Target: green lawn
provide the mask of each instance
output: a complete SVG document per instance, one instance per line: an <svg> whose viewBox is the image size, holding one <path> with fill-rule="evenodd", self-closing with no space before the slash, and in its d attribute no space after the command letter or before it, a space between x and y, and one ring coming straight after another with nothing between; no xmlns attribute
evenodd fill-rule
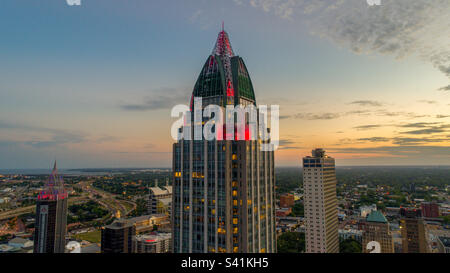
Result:
<svg viewBox="0 0 450 273"><path fill-rule="evenodd" d="M74 235L74 237L75 239L84 240L94 243L100 243L101 241L101 232L100 230L96 230L94 231L85 233Z"/></svg>

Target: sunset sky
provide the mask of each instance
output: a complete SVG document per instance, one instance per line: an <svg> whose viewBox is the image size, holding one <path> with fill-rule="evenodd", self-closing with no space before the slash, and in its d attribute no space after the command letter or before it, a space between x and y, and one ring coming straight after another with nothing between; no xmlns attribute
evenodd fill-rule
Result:
<svg viewBox="0 0 450 273"><path fill-rule="evenodd" d="M212 50L223 20L235 53L244 59L251 76L258 104L280 105L280 134L282 146L276 153L276 166L299 166L301 157L309 154L314 147L322 147L336 159L337 165L450 165L450 0L382 0L382 6L369 6L365 0L170 0L82 0L82 6L68 6L65 0L28 1L0 0L0 169L19 168L50 168L53 159L57 159L61 168L98 167L170 167L172 146L170 129L175 119L170 117L170 109L177 104L188 104L198 74Z"/></svg>

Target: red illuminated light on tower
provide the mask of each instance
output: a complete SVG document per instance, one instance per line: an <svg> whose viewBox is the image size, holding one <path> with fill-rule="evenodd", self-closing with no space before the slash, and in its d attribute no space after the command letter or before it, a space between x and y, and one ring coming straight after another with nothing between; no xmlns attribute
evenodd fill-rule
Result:
<svg viewBox="0 0 450 273"><path fill-rule="evenodd" d="M38 200L59 200L67 198L68 194L64 187L63 183L63 179L58 174L57 166L55 161L53 170L52 171L50 175L44 190L40 192L38 196Z"/></svg>

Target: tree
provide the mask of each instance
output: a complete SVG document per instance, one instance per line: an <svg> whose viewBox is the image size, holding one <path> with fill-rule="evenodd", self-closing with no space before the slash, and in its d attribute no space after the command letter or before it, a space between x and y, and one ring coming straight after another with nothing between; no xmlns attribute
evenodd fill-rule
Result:
<svg viewBox="0 0 450 273"><path fill-rule="evenodd" d="M303 204L299 202L300 203L295 203L293 207L292 206L292 211L290 215L290 216L297 217L303 217L304 215L304 206Z"/></svg>
<svg viewBox="0 0 450 273"><path fill-rule="evenodd" d="M357 241L353 239L347 239L341 242L340 241L339 248L340 248L339 252L342 253L360 253L362 252L362 248L360 243Z"/></svg>
<svg viewBox="0 0 450 273"><path fill-rule="evenodd" d="M297 253L304 252L305 250L305 235L304 233L296 232L285 232L277 238L277 249L278 253Z"/></svg>

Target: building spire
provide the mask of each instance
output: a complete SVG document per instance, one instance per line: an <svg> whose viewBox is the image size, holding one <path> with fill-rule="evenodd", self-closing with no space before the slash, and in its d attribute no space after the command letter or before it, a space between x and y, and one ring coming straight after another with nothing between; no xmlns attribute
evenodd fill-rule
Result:
<svg viewBox="0 0 450 273"><path fill-rule="evenodd" d="M51 200L57 200L67 198L67 193L64 187L63 178L58 175L57 164L56 160L55 159L53 169L50 175L43 191L39 193L38 198L38 200L46 199Z"/></svg>
<svg viewBox="0 0 450 273"><path fill-rule="evenodd" d="M219 33L215 46L213 50L212 55L217 55L222 56L233 57L234 55L229 38L227 32L225 32L224 28L224 24L222 21L222 31L220 32Z"/></svg>

